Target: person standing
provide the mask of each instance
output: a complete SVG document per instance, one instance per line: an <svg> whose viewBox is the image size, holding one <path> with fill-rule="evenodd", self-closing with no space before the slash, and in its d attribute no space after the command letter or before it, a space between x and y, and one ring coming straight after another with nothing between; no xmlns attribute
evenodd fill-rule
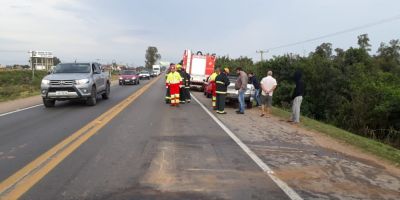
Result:
<svg viewBox="0 0 400 200"><path fill-rule="evenodd" d="M186 80L184 84L184 87L182 89L184 90L186 103L190 103L191 102L190 89L190 74L186 72L186 70L182 65L182 70L185 78Z"/></svg>
<svg viewBox="0 0 400 200"><path fill-rule="evenodd" d="M171 102L170 90L168 86L166 86L166 91L165 100L166 104L170 104ZM169 68L167 70L165 74L165 80L167 80L168 75L171 71L171 67L175 65L172 63L171 63Z"/></svg>
<svg viewBox="0 0 400 200"><path fill-rule="evenodd" d="M168 89L169 87L170 92L171 102L171 106L179 106L180 98L180 88L182 84L182 79L180 75L176 70L175 66L172 66L171 68L171 72L167 75L166 85Z"/></svg>
<svg viewBox="0 0 400 200"><path fill-rule="evenodd" d="M178 64L177 63L176 69L177 67L177 70L181 77L182 81L182 85L180 87L180 102L178 103L183 104L185 104L186 100L186 92L184 86L185 88L186 83L187 79L186 81L186 76L184 70L182 70L182 65Z"/></svg>
<svg viewBox="0 0 400 200"><path fill-rule="evenodd" d="M268 71L267 73L267 77L264 77L261 81L261 87L262 91L261 98L262 108L262 112L260 116L262 117L266 115L268 119L270 116L271 109L272 105L272 99L273 93L277 86L277 82L275 78L272 77L273 74L272 71Z"/></svg>
<svg viewBox="0 0 400 200"><path fill-rule="evenodd" d="M235 89L238 90L238 100L240 105L238 111L235 112L238 114L244 114L245 105L245 101L244 96L247 89L248 79L248 78L247 74L243 71L241 67L237 67L239 68L236 68L236 72L238 76L238 77L235 84Z"/></svg>
<svg viewBox="0 0 400 200"><path fill-rule="evenodd" d="M297 124L300 122L300 109L302 101L304 94L305 87L302 78L302 72L299 70L297 70L294 75L294 80L296 84L296 86L292 94L292 101L293 99L292 106L292 110L291 119L288 121Z"/></svg>
<svg viewBox="0 0 400 200"><path fill-rule="evenodd" d="M260 95L260 83L257 79L256 76L254 76L253 72L249 72L248 74L249 78L249 84L253 84L255 91L254 97L252 98L254 98L256 102L256 106L258 107L261 106Z"/></svg>
<svg viewBox="0 0 400 200"><path fill-rule="evenodd" d="M215 80L218 74L217 74L216 70L210 75L209 80L209 84L211 84L212 101L212 106L215 111L216 109L216 85Z"/></svg>
<svg viewBox="0 0 400 200"><path fill-rule="evenodd" d="M229 74L229 69L227 68L225 68L223 72L221 72L221 68L218 67L217 70L218 75L215 80L216 84L216 105L217 111L215 111L219 114L226 114L225 110L225 102L227 91L227 87L229 86L230 82L228 78L227 74Z"/></svg>

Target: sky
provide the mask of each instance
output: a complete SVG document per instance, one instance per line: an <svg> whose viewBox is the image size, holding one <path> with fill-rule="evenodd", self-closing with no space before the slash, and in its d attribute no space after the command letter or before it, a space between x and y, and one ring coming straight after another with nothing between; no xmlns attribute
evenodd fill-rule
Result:
<svg viewBox="0 0 400 200"><path fill-rule="evenodd" d="M268 49L283 45L306 40L398 16L397 20L307 43L269 51L264 58L291 53L306 55L322 42L331 42L334 48L346 49L352 46L357 46L357 35L368 33L374 54L382 41L386 43L393 39L400 39L400 1L396 0L257 0L204 0L198 1L186 0L0 0L0 64L28 64L28 50L42 50L51 51L64 62L79 61L99 61L103 63L110 63L114 60L118 63L133 66L144 65L147 46L157 46L163 61L176 62L182 59L184 49L214 53L220 56L228 55L232 58L243 56L251 57L255 61L260 61L260 55L255 51Z"/></svg>

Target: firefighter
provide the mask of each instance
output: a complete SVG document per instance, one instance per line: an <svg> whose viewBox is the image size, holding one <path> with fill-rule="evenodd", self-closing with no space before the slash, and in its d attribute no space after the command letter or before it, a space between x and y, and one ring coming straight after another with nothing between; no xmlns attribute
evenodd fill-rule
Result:
<svg viewBox="0 0 400 200"><path fill-rule="evenodd" d="M191 102L190 89L190 74L186 72L186 70L183 66L182 68L182 72L183 70L186 80L186 81L184 85L185 97L186 103L190 103Z"/></svg>
<svg viewBox="0 0 400 200"><path fill-rule="evenodd" d="M218 75L215 79L216 85L216 108L217 108L216 112L219 114L226 114L225 110L225 102L227 91L227 87L229 86L230 82L227 75L229 74L229 69L225 67L223 72L221 72L221 68L217 68L217 71Z"/></svg>
<svg viewBox="0 0 400 200"><path fill-rule="evenodd" d="M166 86L170 90L171 106L179 106L180 98L180 87L182 87L182 79L180 75L176 70L175 66L174 65L170 67L171 72L167 75Z"/></svg>
<svg viewBox="0 0 400 200"><path fill-rule="evenodd" d="M215 111L216 109L216 86L215 79L217 76L218 75L216 71L215 71L210 75L209 80L209 84L211 84L212 102L212 106Z"/></svg>
<svg viewBox="0 0 400 200"><path fill-rule="evenodd" d="M176 68L181 77L182 81L182 84L180 88L180 100L179 98L180 104L185 104L186 100L186 95L184 86L186 85L186 76L183 69L182 70L182 65L178 64L177 64Z"/></svg>
<svg viewBox="0 0 400 200"><path fill-rule="evenodd" d="M170 90L168 86L167 85L166 90L165 100L166 104L172 103L171 102ZM167 80L168 75L171 71L171 67L175 65L172 63L171 63L169 68L167 70L165 74L165 79Z"/></svg>

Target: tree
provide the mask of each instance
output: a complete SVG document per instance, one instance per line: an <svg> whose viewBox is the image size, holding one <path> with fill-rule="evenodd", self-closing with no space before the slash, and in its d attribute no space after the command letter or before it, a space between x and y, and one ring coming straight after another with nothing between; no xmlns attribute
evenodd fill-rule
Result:
<svg viewBox="0 0 400 200"><path fill-rule="evenodd" d="M61 64L61 60L57 57L53 57L53 64L54 66L59 64L60 62Z"/></svg>
<svg viewBox="0 0 400 200"><path fill-rule="evenodd" d="M363 35L359 35L358 38L358 44L360 48L366 51L370 51L371 49L370 47L372 46L369 44L369 40L370 40L368 36L368 34L361 34Z"/></svg>
<svg viewBox="0 0 400 200"><path fill-rule="evenodd" d="M146 68L151 69L154 64L155 64L157 60L161 59L161 55L158 52L158 51L157 47L149 46L147 50L146 49L145 59L146 57L145 66Z"/></svg>

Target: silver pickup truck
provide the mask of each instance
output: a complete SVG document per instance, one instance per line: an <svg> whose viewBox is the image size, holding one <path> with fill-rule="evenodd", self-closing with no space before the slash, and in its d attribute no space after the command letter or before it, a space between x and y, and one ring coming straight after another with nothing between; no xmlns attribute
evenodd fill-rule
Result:
<svg viewBox="0 0 400 200"><path fill-rule="evenodd" d="M97 95L101 94L103 99L108 99L110 94L110 84L111 82L108 73L103 72L99 63L61 63L54 68L51 73L43 78L41 84L41 93L45 107L54 107L55 101L72 100L76 99L85 101L87 105L94 106L97 101Z"/></svg>

